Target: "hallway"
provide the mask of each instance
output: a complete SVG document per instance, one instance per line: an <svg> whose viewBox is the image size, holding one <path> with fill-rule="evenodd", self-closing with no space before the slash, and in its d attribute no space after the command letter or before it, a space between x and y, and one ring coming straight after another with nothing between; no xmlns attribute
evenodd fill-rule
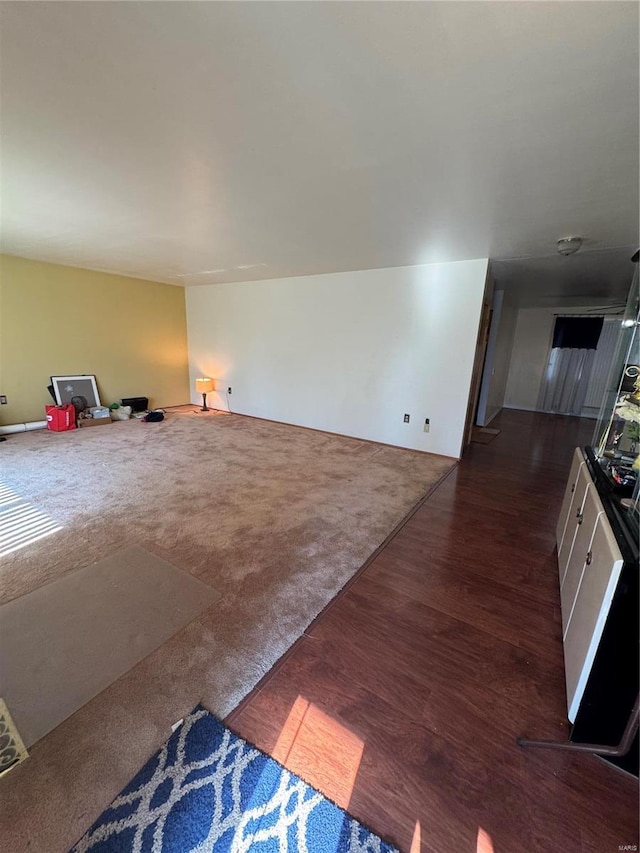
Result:
<svg viewBox="0 0 640 853"><path fill-rule="evenodd" d="M561 739L568 737L555 543L555 527L574 447L590 442L595 421L505 410L490 425L502 431L489 445L471 444L461 464L444 481L226 721L243 736L282 761L406 853L459 851L485 853L606 853L638 842L636 782L594 757L522 750L514 743L517 735Z"/></svg>

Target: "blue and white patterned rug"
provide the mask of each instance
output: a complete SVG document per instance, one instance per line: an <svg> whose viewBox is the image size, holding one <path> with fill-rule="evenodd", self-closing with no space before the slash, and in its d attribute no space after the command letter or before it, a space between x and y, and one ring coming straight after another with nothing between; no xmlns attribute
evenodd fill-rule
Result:
<svg viewBox="0 0 640 853"><path fill-rule="evenodd" d="M208 851L235 853L254 851L259 853L398 853L396 848L383 841L341 809L281 765L234 734L203 707L198 706L104 812L73 849L72 853L152 853L204 853Z"/></svg>

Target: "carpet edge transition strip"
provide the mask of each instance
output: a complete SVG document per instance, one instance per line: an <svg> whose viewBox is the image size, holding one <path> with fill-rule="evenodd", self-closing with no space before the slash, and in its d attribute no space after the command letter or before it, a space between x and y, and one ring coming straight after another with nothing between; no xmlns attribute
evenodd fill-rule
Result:
<svg viewBox="0 0 640 853"><path fill-rule="evenodd" d="M254 686L225 717L223 721L225 725L232 724L234 719L238 717L249 703L267 684L277 673L288 658L308 636L309 632L347 592L377 557L390 543L402 529L421 508L431 496L458 467L460 460L454 460L450 468L442 474L440 478L430 486L378 546L372 552L362 564L306 627L300 636L296 638L293 642Z"/></svg>

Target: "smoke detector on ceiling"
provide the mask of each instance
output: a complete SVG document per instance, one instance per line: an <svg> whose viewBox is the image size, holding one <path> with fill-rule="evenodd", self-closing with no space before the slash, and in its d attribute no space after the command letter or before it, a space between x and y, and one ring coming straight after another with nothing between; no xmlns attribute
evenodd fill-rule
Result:
<svg viewBox="0 0 640 853"><path fill-rule="evenodd" d="M567 237L557 240L557 249L560 254L564 256L568 256L574 254L581 248L583 241L582 237Z"/></svg>

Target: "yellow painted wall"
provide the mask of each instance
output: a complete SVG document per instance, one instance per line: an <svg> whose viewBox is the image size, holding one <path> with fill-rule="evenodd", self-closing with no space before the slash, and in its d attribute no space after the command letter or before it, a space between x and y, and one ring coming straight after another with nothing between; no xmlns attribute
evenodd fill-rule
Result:
<svg viewBox="0 0 640 853"><path fill-rule="evenodd" d="M128 396L149 396L151 406L179 405L190 401L184 288L175 286L2 255L0 259L0 393L7 396L9 404L0 406L0 424L8 424L45 419L44 406L52 401L46 388L52 375L95 373L102 403L108 404Z"/></svg>

